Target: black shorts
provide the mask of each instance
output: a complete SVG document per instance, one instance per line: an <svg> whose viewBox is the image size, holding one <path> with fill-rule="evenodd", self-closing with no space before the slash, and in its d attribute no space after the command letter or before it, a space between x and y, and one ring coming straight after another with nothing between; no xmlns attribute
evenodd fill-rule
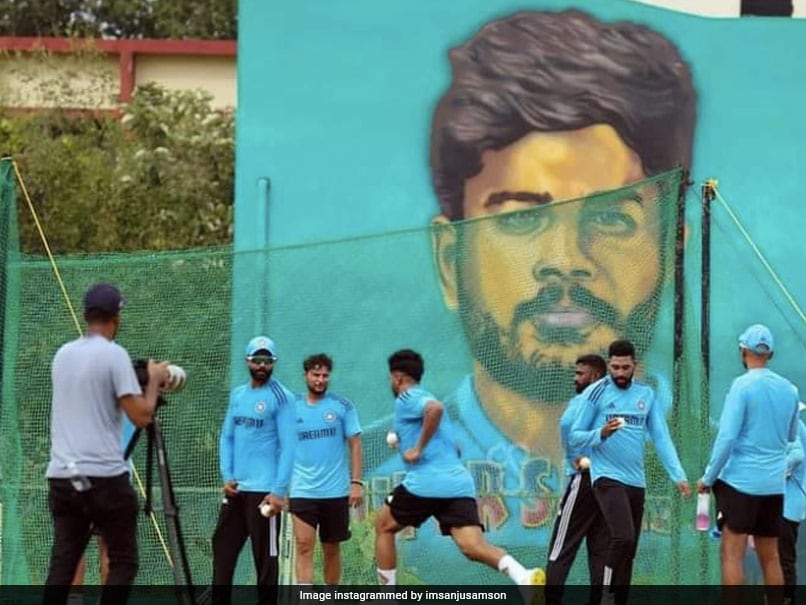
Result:
<svg viewBox="0 0 806 605"><path fill-rule="evenodd" d="M735 533L746 534L763 537L777 537L779 533L781 520L783 512L783 495L754 495L743 493L721 480L717 480L713 486L713 491L716 499L717 523L720 530L725 526Z"/></svg>
<svg viewBox="0 0 806 605"><path fill-rule="evenodd" d="M320 541L326 543L334 543L348 540L352 536L349 527L349 501L348 497L322 499L306 498L289 498L289 511L296 517L305 523L316 529L318 527Z"/></svg>
<svg viewBox="0 0 806 605"><path fill-rule="evenodd" d="M440 530L443 535L450 535L451 528L475 525L485 529L480 521L476 499L471 497L443 498L420 497L411 493L402 485L398 485L386 498L386 504L390 507L392 516L399 525L418 527L431 516L435 517L439 524Z"/></svg>

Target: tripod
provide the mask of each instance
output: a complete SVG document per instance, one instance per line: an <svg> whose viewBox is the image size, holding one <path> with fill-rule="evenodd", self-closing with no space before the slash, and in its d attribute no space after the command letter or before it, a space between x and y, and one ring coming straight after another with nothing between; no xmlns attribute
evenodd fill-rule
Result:
<svg viewBox="0 0 806 605"><path fill-rule="evenodd" d="M166 452L159 419L155 416L150 424L145 428L147 436L146 499L144 510L148 516L154 512L152 495L153 489L153 470L155 455L156 459L163 504L163 509L168 539L169 554L174 580L177 601L179 605L196 605L196 597L182 531ZM137 428L126 447L123 458L128 459L131 455L142 432L142 428Z"/></svg>

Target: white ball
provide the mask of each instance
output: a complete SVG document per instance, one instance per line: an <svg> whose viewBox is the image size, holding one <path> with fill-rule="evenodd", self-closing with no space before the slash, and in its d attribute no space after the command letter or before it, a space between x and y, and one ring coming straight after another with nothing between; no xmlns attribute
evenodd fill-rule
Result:
<svg viewBox="0 0 806 605"><path fill-rule="evenodd" d="M590 468L590 461L589 457L585 456L581 456L578 461L578 465L581 470L585 470Z"/></svg>
<svg viewBox="0 0 806 605"><path fill-rule="evenodd" d="M274 510L271 504L265 502L260 505L259 509L262 516L267 518L272 516L273 510Z"/></svg>
<svg viewBox="0 0 806 605"><path fill-rule="evenodd" d="M617 428L619 429L624 427L626 423L626 419L622 417L618 417L617 419L618 423L618 427Z"/></svg>
<svg viewBox="0 0 806 605"><path fill-rule="evenodd" d="M389 447L393 449L397 448L399 444L399 438L396 432L392 431L389 431L386 436L386 442Z"/></svg>

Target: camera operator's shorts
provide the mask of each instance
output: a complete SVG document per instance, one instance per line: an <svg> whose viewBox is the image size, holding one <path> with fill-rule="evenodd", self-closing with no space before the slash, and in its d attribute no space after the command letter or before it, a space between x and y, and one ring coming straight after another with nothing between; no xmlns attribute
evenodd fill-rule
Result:
<svg viewBox="0 0 806 605"><path fill-rule="evenodd" d="M713 486L713 491L716 499L717 519L717 524L720 531L725 526L735 533L746 534L763 537L778 537L783 510L783 494L767 495L753 495L742 492L721 480L717 480Z"/></svg>
<svg viewBox="0 0 806 605"><path fill-rule="evenodd" d="M437 519L442 535L449 535L453 527L478 526L484 531L484 527L479 518L477 503L475 499L470 497L444 498L422 497L411 493L403 485L399 485L386 497L386 504L390 507L392 516L400 525L418 527L431 516Z"/></svg>
<svg viewBox="0 0 806 605"><path fill-rule="evenodd" d="M349 497L319 499L309 498L289 498L289 512L314 529L318 527L320 541L324 543L334 543L348 540L351 536L349 528Z"/></svg>

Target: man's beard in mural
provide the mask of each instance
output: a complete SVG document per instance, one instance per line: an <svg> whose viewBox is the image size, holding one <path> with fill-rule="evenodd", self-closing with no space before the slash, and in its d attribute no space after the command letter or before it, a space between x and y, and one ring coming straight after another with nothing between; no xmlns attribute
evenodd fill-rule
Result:
<svg viewBox="0 0 806 605"><path fill-rule="evenodd" d="M579 284L570 285L552 284L541 289L535 298L521 303L516 308L511 324L505 327L497 324L488 308L484 307L468 290L460 269L458 277L458 301L460 318L473 355L493 380L518 394L542 403L564 403L573 384L575 365L548 356L538 347L526 358L521 351L522 339L527 337L524 333L535 334L538 343L576 349L574 357L587 353L598 353L606 356L606 351L592 351L584 348L588 336L578 328L546 325L536 319L542 314L551 312L568 287L568 297L581 311L589 313L597 324L608 326L617 334L632 341L639 358L648 347L655 322L660 292L660 281L650 297L636 307L626 316ZM534 327L534 331L522 329L530 324Z"/></svg>

